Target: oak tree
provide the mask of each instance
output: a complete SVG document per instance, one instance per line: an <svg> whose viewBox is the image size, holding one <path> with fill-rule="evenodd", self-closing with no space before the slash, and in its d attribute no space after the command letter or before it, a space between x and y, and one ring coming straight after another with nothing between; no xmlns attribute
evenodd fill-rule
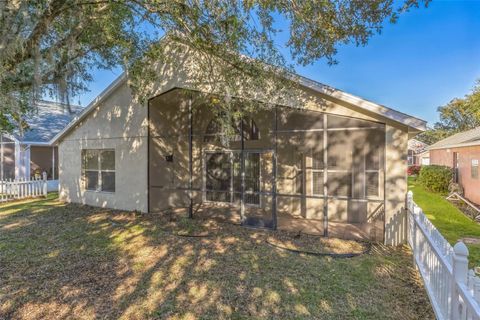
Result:
<svg viewBox="0 0 480 320"><path fill-rule="evenodd" d="M413 7L427 4L429 0L406 0L400 3L392 0L321 0L211 0L207 1L191 0L1 0L0 8L0 130L11 130L22 124L25 116L32 111L33 102L48 95L68 104L71 97L87 90L93 70L120 67L129 73L130 85L140 99L148 99L148 93L141 87L144 77L156 77L147 71L149 64L167 59L158 42L161 37L167 34L174 40L203 54L199 62L209 66L209 57L222 61L224 66L222 90L230 93L235 92L235 81L228 80L244 76L254 77L256 86L270 77L278 75L278 70L292 72L295 65L307 65L323 58L334 64L338 45L344 43L366 44L371 36L381 31L385 21L395 22L401 13Z"/></svg>

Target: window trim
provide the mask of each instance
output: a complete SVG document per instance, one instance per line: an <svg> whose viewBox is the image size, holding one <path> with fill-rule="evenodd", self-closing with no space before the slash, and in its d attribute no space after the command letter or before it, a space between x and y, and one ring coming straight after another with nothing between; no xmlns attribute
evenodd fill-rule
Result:
<svg viewBox="0 0 480 320"><path fill-rule="evenodd" d="M106 149L98 148L94 148L90 149L81 149L81 159L82 181L82 189L87 192L114 194L116 191L116 159L116 153L114 148L104 148ZM95 170L86 168L84 156L88 151L93 151L97 153L98 169ZM102 172L109 173L114 173L114 177L115 181L114 186L114 190L110 191L102 190L103 183L102 178ZM114 160L114 169L102 169L101 156L103 152L109 152L109 151L113 152ZM97 172L98 174L97 189L88 189L86 183L86 172Z"/></svg>
<svg viewBox="0 0 480 320"><path fill-rule="evenodd" d="M374 150L377 152L378 160L379 164L378 169L367 169L367 154L364 155L364 190L364 198L368 200L379 200L384 198L384 194L382 186L382 181L385 181L382 179L383 175L384 169L381 164L383 163L385 166L385 159L382 160L381 150ZM367 182L367 173L377 173L378 175L378 186L377 188L378 194L369 196L367 192L368 191Z"/></svg>
<svg viewBox="0 0 480 320"><path fill-rule="evenodd" d="M470 166L471 174L471 179L479 179L479 160L477 159L471 159L471 168ZM476 168L476 173L474 176L474 168Z"/></svg>
<svg viewBox="0 0 480 320"><path fill-rule="evenodd" d="M325 166L324 159L325 149L324 151L322 147L321 156L321 168L316 168L314 165L315 158L314 157L315 152L314 152L313 148L310 148L311 160L311 166L306 168L309 169L310 174L311 186L311 195L316 196L324 196L324 184ZM321 180L322 188L321 193L316 193L314 192L315 188L316 180L313 175L320 173L322 178Z"/></svg>

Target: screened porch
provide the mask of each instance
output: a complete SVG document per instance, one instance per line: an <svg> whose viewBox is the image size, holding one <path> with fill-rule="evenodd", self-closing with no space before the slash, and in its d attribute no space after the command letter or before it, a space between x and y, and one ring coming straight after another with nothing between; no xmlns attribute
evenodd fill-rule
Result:
<svg viewBox="0 0 480 320"><path fill-rule="evenodd" d="M229 129L225 131L225 123L217 120L218 116L206 104L199 103L195 93L179 89L174 89L149 101L149 211L176 210L192 215L214 217L247 226L280 229L345 238L366 238L381 241L384 233L385 187L385 125L381 123L327 113L317 110L297 109L279 106L257 109L253 112L245 112L242 119L231 121ZM238 100L238 109L243 107Z"/></svg>

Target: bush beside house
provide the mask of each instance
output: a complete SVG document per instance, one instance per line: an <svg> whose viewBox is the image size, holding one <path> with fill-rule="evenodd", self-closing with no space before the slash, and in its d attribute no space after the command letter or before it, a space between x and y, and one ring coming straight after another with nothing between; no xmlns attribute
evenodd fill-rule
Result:
<svg viewBox="0 0 480 320"><path fill-rule="evenodd" d="M426 189L433 192L444 193L448 192L449 185L452 180L453 174L452 169L446 166L432 165L424 166L421 167L418 179L418 183L422 185Z"/></svg>
<svg viewBox="0 0 480 320"><path fill-rule="evenodd" d="M418 176L419 172L420 174L421 166L417 165L413 165L408 167L407 172L408 176Z"/></svg>

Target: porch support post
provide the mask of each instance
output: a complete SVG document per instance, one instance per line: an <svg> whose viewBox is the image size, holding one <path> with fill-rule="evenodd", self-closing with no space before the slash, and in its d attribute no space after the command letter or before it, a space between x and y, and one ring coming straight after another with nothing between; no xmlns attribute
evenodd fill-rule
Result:
<svg viewBox="0 0 480 320"><path fill-rule="evenodd" d="M19 180L21 177L22 167L23 167L22 163L21 158L23 154L21 151L21 147L20 143L16 140L15 141L15 147L14 151L15 159L15 180Z"/></svg>
<svg viewBox="0 0 480 320"><path fill-rule="evenodd" d="M3 181L4 179L4 148L3 139L3 135L0 131L0 181Z"/></svg>
<svg viewBox="0 0 480 320"><path fill-rule="evenodd" d="M272 160L273 173L272 190L272 218L273 222L272 226L273 230L277 230L277 139L278 124L277 119L277 111L278 107L276 105L274 108L274 150Z"/></svg>
<svg viewBox="0 0 480 320"><path fill-rule="evenodd" d="M52 150L52 180L55 180L55 148L53 145Z"/></svg>
<svg viewBox="0 0 480 320"><path fill-rule="evenodd" d="M327 127L328 123L327 122L327 114L323 112L323 159L324 167L323 182L324 204L323 212L324 218L324 236L327 237L328 235L328 189L327 185L328 179L328 160L327 149L328 143L327 138L328 140Z"/></svg>
<svg viewBox="0 0 480 320"><path fill-rule="evenodd" d="M192 104L192 100L193 99L189 98L188 103L188 110L189 132L189 193L188 191L189 197L189 203L188 216L189 218L193 218L193 198L192 194L193 182L193 123Z"/></svg>
<svg viewBox="0 0 480 320"><path fill-rule="evenodd" d="M241 210L240 212L242 225L245 221L245 171L245 167L244 146L244 117L242 113L242 116L240 120L241 142L241 154L240 152L241 160Z"/></svg>
<svg viewBox="0 0 480 320"><path fill-rule="evenodd" d="M31 145L26 145L25 149L24 150L23 163L24 161L24 173L23 178L28 179L30 178L31 158Z"/></svg>

